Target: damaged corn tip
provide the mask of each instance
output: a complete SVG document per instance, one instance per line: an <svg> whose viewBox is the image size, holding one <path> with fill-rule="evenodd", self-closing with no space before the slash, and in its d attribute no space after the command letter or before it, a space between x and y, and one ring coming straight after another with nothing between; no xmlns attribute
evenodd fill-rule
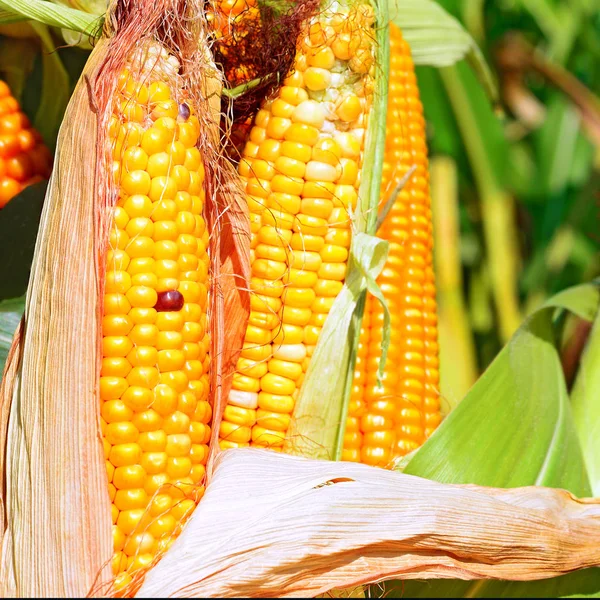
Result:
<svg viewBox="0 0 600 600"><path fill-rule="evenodd" d="M360 4L354 8L327 9L308 23L298 48L293 69L274 98L264 102L256 117L238 169L244 183L251 218L251 311L245 339L220 429L220 446L226 448L252 445L281 451L299 390L324 323L345 278L351 238L350 210L356 206L368 112L372 101L374 65L373 14L369 6Z"/></svg>
<svg viewBox="0 0 600 600"><path fill-rule="evenodd" d="M441 420L438 388L439 374L435 288L432 251L433 243L425 124L410 49L396 26L391 23L390 32L391 53L386 145L383 170L382 202L386 201L404 175L414 166L415 172L398 195L377 236L389 241L388 261L378 280L391 314L391 341L381 388L377 383L377 374L381 353L383 314L382 306L370 295L367 300L344 442L343 460L383 466L417 448L431 435Z"/></svg>
<svg viewBox="0 0 600 600"><path fill-rule="evenodd" d="M208 258L208 234L203 214L205 199L203 158L197 146L201 129L192 105L185 100L177 60L156 44L139 49L119 76L108 128L108 142L112 148L114 189L118 199L113 210L107 254L102 326L102 364L100 382L101 422L112 512L114 553L112 565L117 589L126 586L135 572L147 568L161 552L167 549L204 492L203 486L210 434L211 407L208 401L209 336L207 330Z"/></svg>
<svg viewBox="0 0 600 600"><path fill-rule="evenodd" d="M52 163L52 156L43 143L40 134L32 128L26 116L21 110L18 102L11 94L9 87L4 81L0 80L0 209L4 207L11 199L29 185L48 178L50 174Z"/></svg>

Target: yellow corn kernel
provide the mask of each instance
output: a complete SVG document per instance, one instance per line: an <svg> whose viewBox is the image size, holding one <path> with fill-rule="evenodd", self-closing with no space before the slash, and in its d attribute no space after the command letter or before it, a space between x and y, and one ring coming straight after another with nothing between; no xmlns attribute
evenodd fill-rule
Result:
<svg viewBox="0 0 600 600"><path fill-rule="evenodd" d="M208 234L203 216L204 192L204 166L198 149L199 125L192 106L187 102L188 119L179 114L184 95L181 77L163 74L169 54L159 46L150 71L144 61L148 46L143 44L133 55L120 77L108 133L117 179L113 186L117 200L110 229L106 266L102 327L102 369L99 385L103 434L113 518L114 567L119 585L125 585L132 570L146 568L167 545L185 514L174 509L175 502L186 502L187 515L202 494L191 485L202 481L212 412L208 403L208 343L206 314L208 282ZM161 295L166 292L179 292L184 301L181 310L164 312ZM175 480L182 485L169 486Z"/></svg>

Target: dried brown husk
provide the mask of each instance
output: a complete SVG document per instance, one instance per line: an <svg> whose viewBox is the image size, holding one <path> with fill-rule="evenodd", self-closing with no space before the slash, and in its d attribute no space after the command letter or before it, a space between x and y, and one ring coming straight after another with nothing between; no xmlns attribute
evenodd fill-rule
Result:
<svg viewBox="0 0 600 600"><path fill-rule="evenodd" d="M117 198L110 186L110 159L106 137L112 100L118 75L133 49L147 38L158 41L180 60L186 92L203 128L200 145L206 161L207 219L211 226L213 292L210 305L214 355L220 356L211 378L218 383L231 377L219 369L231 368L245 329L249 303L247 296L249 225L240 188L231 169L221 161L217 116L221 83L205 46L202 5L188 0L117 0L111 4L102 39L96 44L71 99L59 135L55 165L45 201L28 288L24 319L15 338L0 390L0 486L0 596L37 597L78 597L110 593L112 548L110 506L102 445L98 393L104 265L112 208ZM224 337L224 312L229 310L228 335ZM218 385L215 394L217 416L221 402Z"/></svg>
<svg viewBox="0 0 600 600"><path fill-rule="evenodd" d="M148 575L137 597L312 597L335 588L346 588L392 578L415 579L435 578L532 580L556 576L581 568L600 565L600 500L579 500L566 491L536 487L505 489L448 485L359 464L312 460L255 449L228 450L218 455L212 482L186 528L160 563Z"/></svg>

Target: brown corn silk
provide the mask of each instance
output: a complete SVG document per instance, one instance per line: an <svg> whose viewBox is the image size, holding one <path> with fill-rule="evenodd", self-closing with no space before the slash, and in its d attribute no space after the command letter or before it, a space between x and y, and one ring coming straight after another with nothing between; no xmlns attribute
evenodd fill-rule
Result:
<svg viewBox="0 0 600 600"><path fill-rule="evenodd" d="M110 6L103 38L96 44L73 95L59 135L55 169L49 185L36 247L23 322L15 337L0 391L0 426L2 485L0 500L0 540L3 548L0 566L0 596L80 596L109 593L111 585L111 515L107 479L102 452L99 393L102 302L105 284L106 256L114 206L118 200L112 180L108 125L119 74L135 50L149 43L159 45L178 60L186 97L200 121L200 147L206 163L206 218L210 232L211 267L210 322L212 365L210 374L213 409L218 430L222 387L230 380L224 371L235 362L247 315L248 232L246 210L231 169L219 156L218 119L221 83L203 42L203 16L198 4L176 0L117 1ZM225 310L229 317L226 336L223 322Z"/></svg>
<svg viewBox="0 0 600 600"><path fill-rule="evenodd" d="M255 76L257 68L254 62L257 57L252 55L248 50L257 39L261 32L260 13L257 0L211 0L208 4L207 19L215 41L213 52L218 60L222 63L226 80L233 86L244 83Z"/></svg>

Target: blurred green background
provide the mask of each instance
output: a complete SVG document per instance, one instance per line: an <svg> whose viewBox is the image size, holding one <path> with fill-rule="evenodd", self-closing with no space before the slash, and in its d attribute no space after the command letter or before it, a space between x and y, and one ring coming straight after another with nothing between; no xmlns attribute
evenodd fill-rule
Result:
<svg viewBox="0 0 600 600"><path fill-rule="evenodd" d="M600 273L600 103L600 4L597 0L438 0L440 4L462 22L480 46L497 80L499 95L497 103L491 103L471 70L464 63L447 69L419 68L418 75L428 126L435 225L436 262L439 291L442 394L449 408L459 400L524 318L553 294L575 284L590 281ZM585 327L578 337L585 337Z"/></svg>

